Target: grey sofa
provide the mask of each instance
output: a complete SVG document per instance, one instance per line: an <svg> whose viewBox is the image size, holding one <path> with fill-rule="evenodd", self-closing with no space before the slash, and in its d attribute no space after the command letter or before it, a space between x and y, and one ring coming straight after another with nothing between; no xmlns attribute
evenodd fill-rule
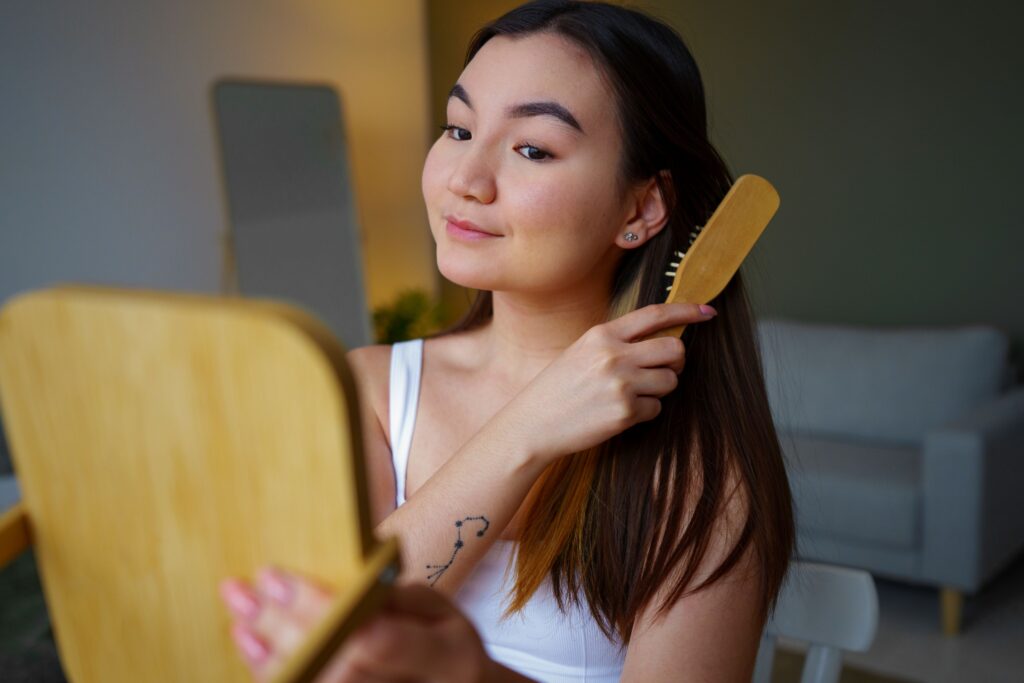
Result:
<svg viewBox="0 0 1024 683"><path fill-rule="evenodd" d="M769 398L785 456L796 508L799 558L866 569L877 576L940 588L943 631L949 635L959 633L964 595L974 594L1013 560L1024 546L1024 386L1013 384L1014 370L1008 361L1009 339L1000 329L982 325L953 328L875 328L762 319L758 328Z"/></svg>

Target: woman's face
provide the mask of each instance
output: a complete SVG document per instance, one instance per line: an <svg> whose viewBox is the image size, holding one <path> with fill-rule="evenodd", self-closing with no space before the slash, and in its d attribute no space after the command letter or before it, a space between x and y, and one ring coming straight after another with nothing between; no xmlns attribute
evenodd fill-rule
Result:
<svg viewBox="0 0 1024 683"><path fill-rule="evenodd" d="M627 222L627 202L616 181L622 146L614 110L615 100L585 50L553 34L536 34L518 38L494 37L483 46L463 71L447 103L447 124L456 128L445 131L428 152L422 175L422 188L441 273L452 282L482 290L540 293L569 291L577 287L608 285L589 281L599 277L610 278L610 270L622 253L614 241ZM446 219L469 222L496 236L472 239L453 233Z"/></svg>

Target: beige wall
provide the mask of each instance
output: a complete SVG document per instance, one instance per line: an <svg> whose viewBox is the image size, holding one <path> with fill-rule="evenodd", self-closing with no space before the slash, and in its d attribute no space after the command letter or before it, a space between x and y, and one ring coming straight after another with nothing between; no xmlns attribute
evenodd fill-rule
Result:
<svg viewBox="0 0 1024 683"><path fill-rule="evenodd" d="M347 92L350 151L364 229L367 293L371 309L390 300L402 289L418 286L436 294L437 282L432 241L423 202L420 181L425 152L432 140L429 124L429 74L424 0L389 0L385 2L342 2L322 0L313 9L335 33L331 55L325 55L342 92Z"/></svg>

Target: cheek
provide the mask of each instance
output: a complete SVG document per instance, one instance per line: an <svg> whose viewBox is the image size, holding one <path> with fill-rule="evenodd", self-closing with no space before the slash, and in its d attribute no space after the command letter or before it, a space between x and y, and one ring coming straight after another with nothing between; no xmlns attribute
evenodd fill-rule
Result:
<svg viewBox="0 0 1024 683"><path fill-rule="evenodd" d="M430 149L425 159L421 177L421 190L428 209L430 209L432 201L436 200L440 173L439 156L436 142Z"/></svg>
<svg viewBox="0 0 1024 683"><path fill-rule="evenodd" d="M591 275L595 266L607 252L613 239L614 227L607 193L604 197L595 194L593 186L584 187L567 179L564 183L537 185L519 194L512 215L516 215L513 261L520 264L522 283L533 289L548 289L567 286Z"/></svg>
<svg viewBox="0 0 1024 683"><path fill-rule="evenodd" d="M447 184L444 172L445 165L442 153L436 142L426 156L421 176L421 189L427 214L428 224L435 243L440 239L439 231L443 229L441 222L441 214L444 209L444 202Z"/></svg>
<svg viewBox="0 0 1024 683"><path fill-rule="evenodd" d="M546 250L561 248L586 249L591 245L600 250L605 249L614 232L618 208L612 187L602 179L595 178L593 174L581 170L566 173L526 185L517 193L511 215L516 215L520 235L529 240L532 247Z"/></svg>

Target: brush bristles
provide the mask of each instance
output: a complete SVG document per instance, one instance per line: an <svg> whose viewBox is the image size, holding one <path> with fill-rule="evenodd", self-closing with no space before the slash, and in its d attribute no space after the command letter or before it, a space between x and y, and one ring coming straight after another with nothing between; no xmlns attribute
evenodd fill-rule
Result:
<svg viewBox="0 0 1024 683"><path fill-rule="evenodd" d="M665 276L674 279L678 271L678 268L686 254L684 251L675 250L674 255L679 261L671 261L669 264L671 270L665 271ZM688 247L691 246L701 231L703 230L704 226L695 226L695 230L691 231L688 242ZM666 291L671 291L672 286L671 284L666 287Z"/></svg>

